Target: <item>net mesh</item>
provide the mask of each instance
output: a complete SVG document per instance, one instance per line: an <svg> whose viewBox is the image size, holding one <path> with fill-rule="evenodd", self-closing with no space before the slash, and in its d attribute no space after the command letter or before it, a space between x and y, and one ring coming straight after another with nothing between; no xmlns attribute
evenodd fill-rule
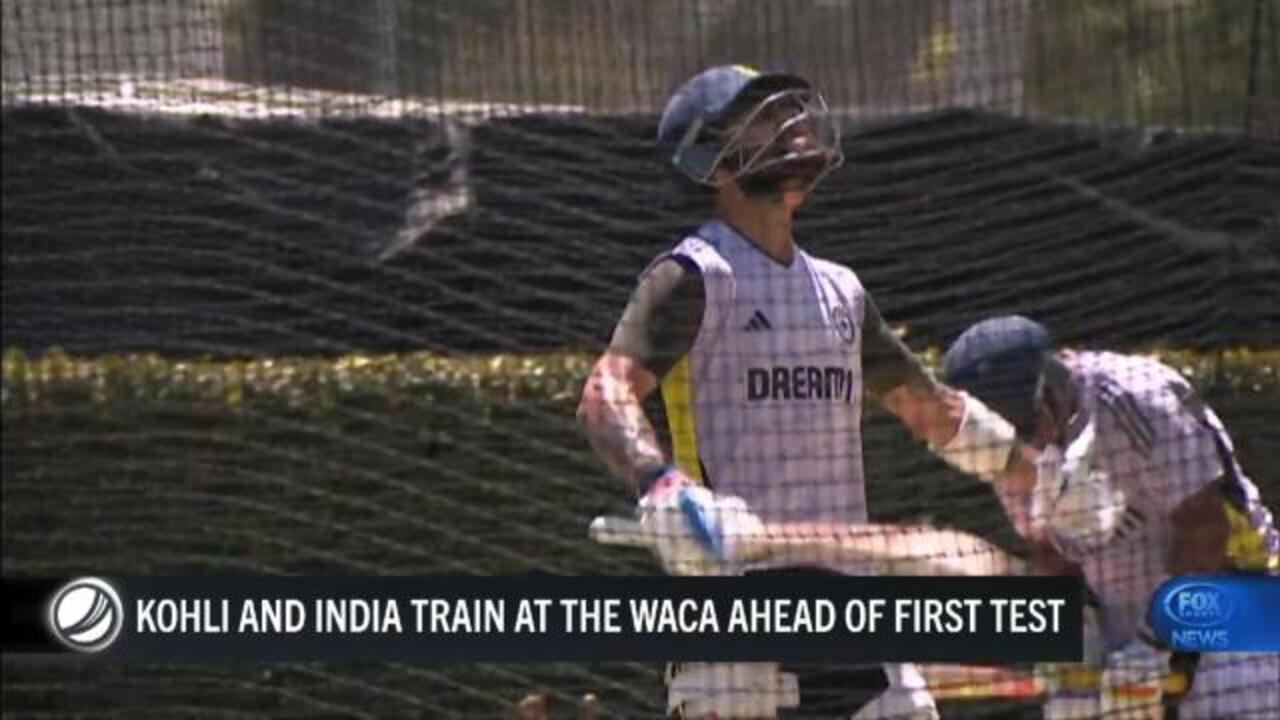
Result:
<svg viewBox="0 0 1280 720"><path fill-rule="evenodd" d="M583 535L592 515L629 511L625 495L585 444L572 416L584 380L645 264L704 218L706 198L685 190L653 154L656 114L675 85L703 66L727 62L793 69L816 81L845 125L847 166L827 179L795 230L808 252L854 267L892 327L931 360L970 323L994 313L1022 312L1046 323L1065 343L1126 349L1174 348L1164 358L1192 379L1230 429L1242 462L1274 508L1280 486L1275 347L1280 339L1280 214L1280 11L1269 1L1136 0L1132 3L923 0L760 3L709 0L329 3L308 1L6 0L3 6L3 562L5 574L657 572L647 554L592 547ZM562 709L585 691L600 694L608 715L658 715L662 669L646 665L146 667L5 663L5 712L36 714L470 717L503 713L525 692L542 687ZM976 533L1013 552L1026 552L990 490L950 470L870 403L861 437L871 519L930 524ZM1011 708L992 700L951 704L948 714L997 715Z"/></svg>

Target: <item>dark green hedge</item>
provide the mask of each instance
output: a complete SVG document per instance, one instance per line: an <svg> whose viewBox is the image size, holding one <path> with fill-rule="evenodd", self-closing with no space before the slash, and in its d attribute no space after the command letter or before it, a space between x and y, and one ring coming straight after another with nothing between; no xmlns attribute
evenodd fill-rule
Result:
<svg viewBox="0 0 1280 720"><path fill-rule="evenodd" d="M584 524L595 513L626 508L625 492L592 457L573 422L573 408L592 358L585 354L449 358L425 354L233 361L179 361L153 356L77 358L55 353L34 359L12 351L4 357L4 542L6 567L30 570L38 564L93 566L98 572L254 570L388 572L613 572L647 568L642 553L603 554L583 541ZM987 488L952 474L881 412L871 412L865 430L871 506L879 519L925 519L1013 539ZM1210 356L1168 351L1163 357L1195 379L1230 426L1246 464L1270 497L1277 497L1280 453L1280 353L1239 351ZM101 529L91 544L79 531Z"/></svg>
<svg viewBox="0 0 1280 720"><path fill-rule="evenodd" d="M367 394L391 396L418 392L490 406L522 402L548 404L575 403L594 356L588 353L506 354L454 357L425 353L284 358L179 360L156 355L115 355L86 358L55 352L33 358L13 349L4 356L5 406L49 402L65 393L82 393L83 400L104 403L184 399L199 402L222 402L229 410L242 406L247 397L264 398L323 414L343 398ZM1237 349L1213 354L1180 350L1154 350L1146 353L1177 369L1210 394L1265 395L1280 390L1280 350ZM933 348L920 354L935 369L941 353Z"/></svg>

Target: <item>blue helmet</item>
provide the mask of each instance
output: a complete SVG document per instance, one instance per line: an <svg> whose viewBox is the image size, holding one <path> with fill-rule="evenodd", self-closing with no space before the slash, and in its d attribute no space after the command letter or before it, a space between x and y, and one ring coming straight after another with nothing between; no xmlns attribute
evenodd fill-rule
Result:
<svg viewBox="0 0 1280 720"><path fill-rule="evenodd" d="M843 161L839 140L839 131L823 99L804 78L784 73L763 73L742 65L725 65L704 70L681 85L668 101L659 123L658 138L661 151L680 172L700 184L713 185L712 175L726 158L736 153L735 177L757 172L772 166L801 159L823 161L814 182ZM740 135L727 135L728 125L744 117L748 119L765 107L785 99L793 102L799 111L780 127L772 140L762 145L747 147L739 143ZM789 129L803 123L815 136L814 147L802 153L768 155L765 150Z"/></svg>
<svg viewBox="0 0 1280 720"><path fill-rule="evenodd" d="M1046 328L1036 322L1021 316L1002 316L988 319L973 325L963 332L947 350L944 360L944 381L951 386L969 393L1013 424L1021 437L1028 438L1035 430L1038 406L1043 390L1045 368L1053 349L1052 337Z"/></svg>

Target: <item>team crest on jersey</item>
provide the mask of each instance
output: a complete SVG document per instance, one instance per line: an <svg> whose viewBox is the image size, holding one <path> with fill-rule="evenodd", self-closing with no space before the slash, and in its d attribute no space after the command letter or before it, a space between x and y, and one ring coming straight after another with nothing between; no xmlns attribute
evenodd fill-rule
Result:
<svg viewBox="0 0 1280 720"><path fill-rule="evenodd" d="M845 306L841 305L835 308L832 312L832 323L837 333L845 342L852 345L855 341L857 336L857 329L848 311Z"/></svg>

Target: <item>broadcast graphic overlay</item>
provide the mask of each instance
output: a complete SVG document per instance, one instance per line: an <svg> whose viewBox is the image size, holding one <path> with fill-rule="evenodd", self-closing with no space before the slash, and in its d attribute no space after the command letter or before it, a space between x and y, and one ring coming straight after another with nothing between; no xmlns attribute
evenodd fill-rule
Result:
<svg viewBox="0 0 1280 720"><path fill-rule="evenodd" d="M759 660L777 657L804 662L906 660L1001 663L1041 660L1076 661L1082 656L1082 585L1067 578L748 578L429 577L419 578L282 578L228 576L216 578L83 578L53 581L6 581L6 612L15 641L3 644L8 659L70 653L100 662L228 662L251 656L263 661L540 662Z"/></svg>
<svg viewBox="0 0 1280 720"><path fill-rule="evenodd" d="M1170 648L1179 651L1280 652L1280 622L1276 621L1275 610L1280 602L1280 579L1252 577L1227 576L1223 577L1182 577L1168 581L1154 596L1150 612L1150 623L1156 637Z"/></svg>
<svg viewBox="0 0 1280 720"><path fill-rule="evenodd" d="M650 0L372 0L3 0L0 183L0 559L4 583L3 713L17 717L550 718L624 717L1093 718L1145 713L1194 718L1280 718L1276 653L1257 644L1273 626L1249 609L1280 567L1280 304L1275 212L1280 155L1280 6L1267 0Z"/></svg>
<svg viewBox="0 0 1280 720"><path fill-rule="evenodd" d="M80 578L67 583L60 588L49 603L48 626L53 635L66 646L78 652L92 653L107 649L115 642L125 621L124 606L115 588L109 582L96 578Z"/></svg>

